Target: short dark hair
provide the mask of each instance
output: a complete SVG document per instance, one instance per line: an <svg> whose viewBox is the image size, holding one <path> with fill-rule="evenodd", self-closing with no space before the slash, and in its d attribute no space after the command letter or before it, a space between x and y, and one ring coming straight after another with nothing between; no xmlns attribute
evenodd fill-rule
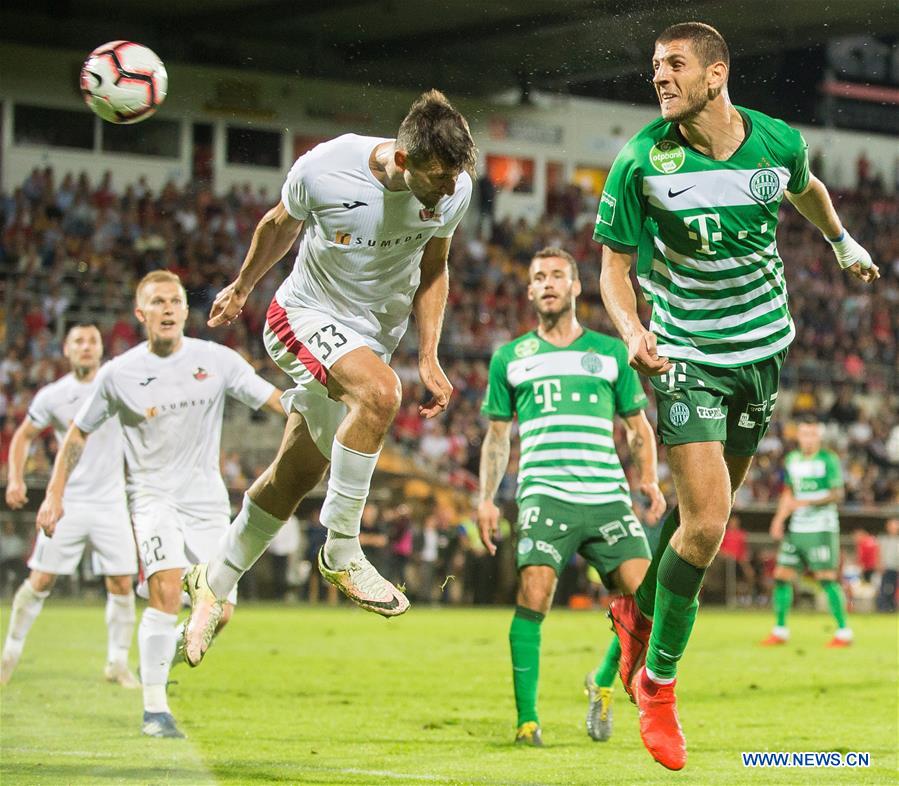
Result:
<svg viewBox="0 0 899 786"><path fill-rule="evenodd" d="M96 323L87 321L74 321L67 324L64 341L68 339L72 331L79 328L95 329L100 332L98 325Z"/></svg>
<svg viewBox="0 0 899 786"><path fill-rule="evenodd" d="M538 259L555 258L560 258L567 261L571 270L572 280L579 280L579 272L575 258L567 251L559 247L553 247L549 246L543 248L535 253L532 259L532 263Z"/></svg>
<svg viewBox="0 0 899 786"><path fill-rule="evenodd" d="M656 43L669 43L676 40L688 40L703 66L707 66L715 62L722 61L729 69L730 65L729 50L724 38L718 30L707 24L699 22L685 22L672 25L665 29L656 39Z"/></svg>
<svg viewBox="0 0 899 786"><path fill-rule="evenodd" d="M413 104L400 126L397 136L397 147L404 150L413 163L421 165L436 158L443 166L474 172L478 152L466 120L450 103L444 94L438 90L432 89L422 94Z"/></svg>

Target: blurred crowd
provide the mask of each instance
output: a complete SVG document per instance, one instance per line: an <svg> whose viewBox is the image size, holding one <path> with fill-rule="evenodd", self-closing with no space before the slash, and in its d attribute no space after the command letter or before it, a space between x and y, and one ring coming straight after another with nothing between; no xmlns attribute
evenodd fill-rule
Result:
<svg viewBox="0 0 899 786"><path fill-rule="evenodd" d="M58 175L48 168L34 170L20 188L0 195L0 257L4 291L0 304L0 344L6 348L0 367L0 479L4 478L10 440L36 390L66 372L59 342L67 326L76 321L97 322L104 336L107 357L116 356L142 339L132 312L134 284L148 271L166 267L183 277L191 308L187 334L223 342L241 352L265 376L281 386L288 382L266 356L260 336L268 303L292 261L289 257L258 286L237 323L213 333L204 323L215 293L231 279L245 256L255 225L278 197L244 186L217 197L204 186L169 184L155 193L143 179L117 192L108 173L94 181L85 173ZM783 208L778 238L798 333L785 368L778 411L738 500L738 507L774 502L782 485L781 460L794 443L790 414L814 412L827 424L827 441L843 458L849 508L899 503L899 198L866 181L857 190L834 193L837 208L854 237L869 249L881 269L882 279L867 289L840 271L826 242L791 207ZM404 385L404 403L392 430L393 449L407 453L426 474L443 485L470 494L476 490L480 448L486 424L479 412L492 350L536 325L527 296L527 269L533 252L547 245L563 246L578 259L583 288L578 314L585 326L614 333L599 297L600 247L592 239L594 202L570 186L561 197L548 200L548 213L538 221L494 220L491 209L476 206L454 239L450 259L451 283L441 355L456 392L446 416L423 422L416 407L427 396L418 379L414 322L392 362ZM466 560L448 554L474 554L475 546L462 509L400 514L396 504L378 512L387 542L377 546L396 568L405 556L416 579L420 570L461 578ZM56 449L52 434L44 433L29 458L29 473L47 474ZM237 453L222 457L225 476L238 488L258 470ZM514 440L509 470L499 492L503 501L514 500L517 448ZM662 452L660 469L665 492L672 495ZM411 534L398 536L404 516L410 520ZM477 583L471 578L464 592L473 597ZM632 471L624 448L625 470Z"/></svg>

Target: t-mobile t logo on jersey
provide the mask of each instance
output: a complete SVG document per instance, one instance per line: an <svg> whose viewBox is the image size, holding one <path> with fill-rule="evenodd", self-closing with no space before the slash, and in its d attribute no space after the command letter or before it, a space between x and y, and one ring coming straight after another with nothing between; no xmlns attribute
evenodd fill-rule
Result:
<svg viewBox="0 0 899 786"><path fill-rule="evenodd" d="M689 228L695 223L697 231L688 231L688 237L692 240L700 240L701 244L697 252L709 256L713 255L717 252L711 247L711 243L721 241L723 236L722 232L712 229L712 224L717 230L721 228L720 214L715 213L688 216L684 218L684 222Z"/></svg>
<svg viewBox="0 0 899 786"><path fill-rule="evenodd" d="M558 379L547 379L533 382L534 398L535 403L542 405L541 411L545 413L558 411L553 402L561 402L561 381Z"/></svg>

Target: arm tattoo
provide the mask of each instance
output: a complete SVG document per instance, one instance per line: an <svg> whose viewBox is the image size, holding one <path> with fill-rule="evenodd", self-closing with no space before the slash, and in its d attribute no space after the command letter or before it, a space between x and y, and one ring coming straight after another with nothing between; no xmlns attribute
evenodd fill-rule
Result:
<svg viewBox="0 0 899 786"><path fill-rule="evenodd" d="M638 472L641 473L643 468L641 450L644 445L644 440L642 435L635 429L629 441L629 447L632 460Z"/></svg>
<svg viewBox="0 0 899 786"><path fill-rule="evenodd" d="M65 445L62 457L62 466L65 473L65 477L68 478L78 463L84 450L84 442L79 442L71 441Z"/></svg>
<svg viewBox="0 0 899 786"><path fill-rule="evenodd" d="M480 497L482 501L493 499L501 483L508 465L510 450L510 443L508 436L504 437L496 435L492 429L488 429L482 447L480 461Z"/></svg>

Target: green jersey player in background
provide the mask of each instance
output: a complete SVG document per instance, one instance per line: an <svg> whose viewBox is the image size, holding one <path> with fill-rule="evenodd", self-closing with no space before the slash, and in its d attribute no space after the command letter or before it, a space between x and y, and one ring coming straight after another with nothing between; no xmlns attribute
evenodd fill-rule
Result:
<svg viewBox="0 0 899 786"><path fill-rule="evenodd" d="M517 744L542 745L537 709L541 624L550 607L559 574L577 551L598 571L605 585L631 594L644 578L651 555L641 524L633 512L628 483L613 444L613 419L617 415L624 420L630 449L638 469L640 491L651 500L647 518L657 522L666 506L657 481L657 456L653 431L643 411L648 402L635 372L628 366L627 349L620 340L582 328L575 315L575 301L581 290L576 263L571 255L557 247L540 250L530 263L528 296L538 313L538 328L499 348L491 358L488 387L482 411L491 421L481 451L478 523L481 539L491 554L497 552L493 540L500 514L493 500L508 466L512 420L517 414L521 441L518 483L517 563L519 574L517 604L509 632L518 723ZM613 642L605 662L604 679L589 679L590 711L587 718L588 731L595 740L607 739L611 731L611 687L617 663L617 642Z"/></svg>
<svg viewBox="0 0 899 786"><path fill-rule="evenodd" d="M777 624L762 645L785 645L790 635L785 622L793 600L793 582L797 577L797 569L808 569L822 586L837 624L836 634L827 646L834 647L848 647L854 638L846 620L846 601L838 576L840 551L839 542L839 522L837 506L843 499L844 489L839 457L833 452L822 447L822 425L813 418L798 424L797 431L798 448L786 455L784 467L784 487L770 527L771 537L781 542L774 575L773 605ZM785 536L785 522L789 517L790 523Z"/></svg>
<svg viewBox="0 0 899 786"><path fill-rule="evenodd" d="M695 621L704 573L717 552L734 500L770 419L776 398L780 369L796 331L788 310L784 271L775 240L779 206L784 196L821 231L835 251L838 264L864 283L879 276L869 254L844 230L825 186L809 173L806 143L800 133L783 122L731 103L728 93L729 53L723 37L709 25L691 22L670 26L657 39L652 60L653 82L663 115L629 139L612 166L599 206L595 239L604 244L600 287L607 310L628 347L631 367L650 377L657 399L659 436L665 445L679 504L664 522L660 547L638 592L612 602L611 613L622 647L620 674L639 707L641 738L653 757L669 769L681 769L686 761L686 745L676 712L675 675ZM638 280L653 310L649 330L640 322L630 272L636 255Z"/></svg>

